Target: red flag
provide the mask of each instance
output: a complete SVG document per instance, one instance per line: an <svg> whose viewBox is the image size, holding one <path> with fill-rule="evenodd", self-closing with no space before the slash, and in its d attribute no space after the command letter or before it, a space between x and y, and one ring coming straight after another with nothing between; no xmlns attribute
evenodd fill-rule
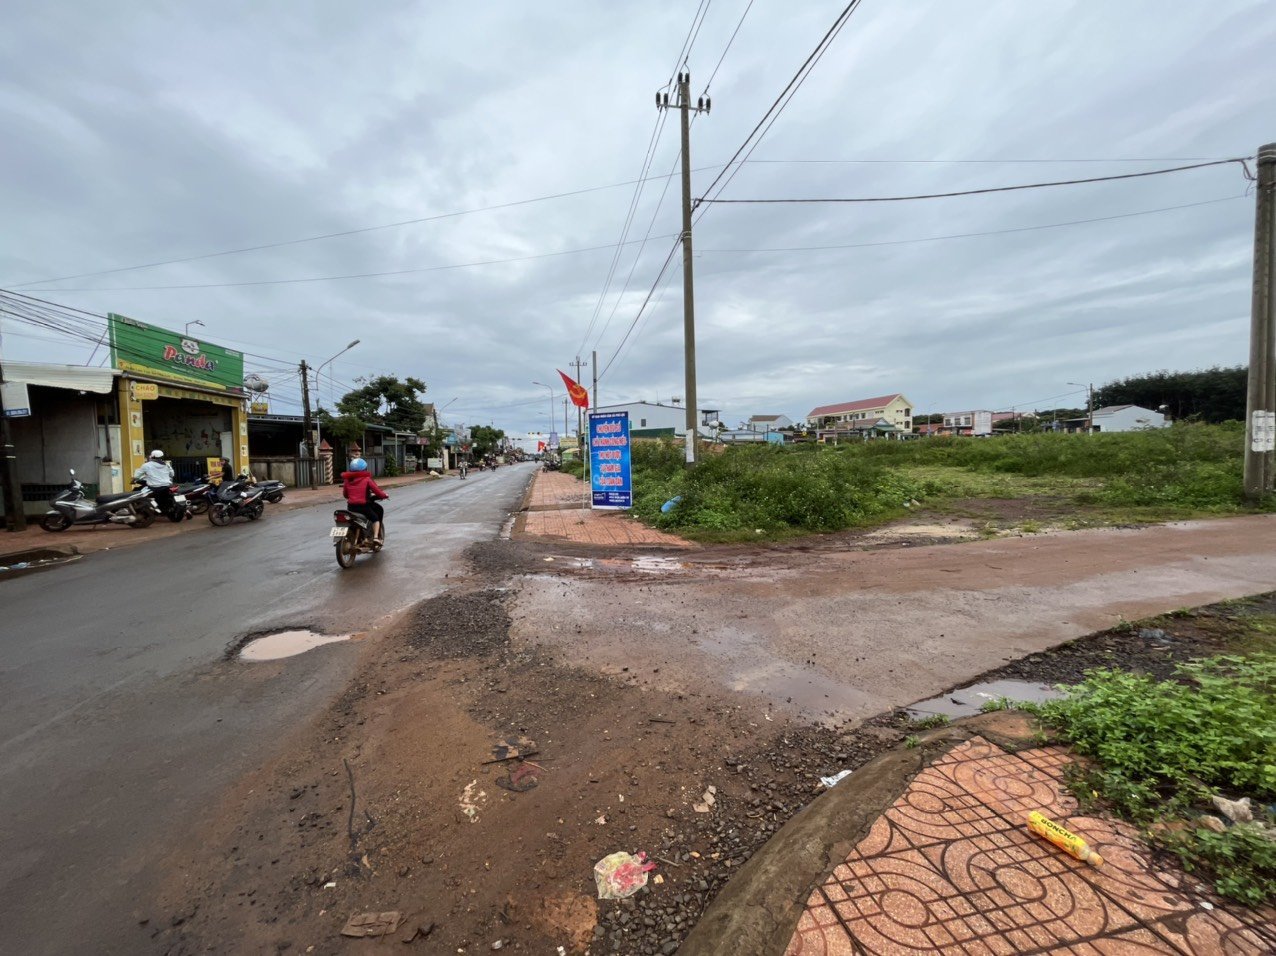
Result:
<svg viewBox="0 0 1276 956"><path fill-rule="evenodd" d="M573 404L578 407L585 408L589 408L589 398L588 391L582 386L559 369L558 371L564 382L570 398Z"/></svg>
<svg viewBox="0 0 1276 956"><path fill-rule="evenodd" d="M537 446L538 452L543 452L546 446L544 441L538 441Z"/></svg>

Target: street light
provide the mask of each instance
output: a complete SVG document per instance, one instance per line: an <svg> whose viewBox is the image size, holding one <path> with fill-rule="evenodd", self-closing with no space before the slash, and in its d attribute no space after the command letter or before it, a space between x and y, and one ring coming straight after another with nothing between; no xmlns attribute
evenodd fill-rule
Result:
<svg viewBox="0 0 1276 956"><path fill-rule="evenodd" d="M190 332L189 332L191 325L197 325L203 327L205 324L200 320L193 320L185 324L185 329L184 336L189 337Z"/></svg>
<svg viewBox="0 0 1276 956"><path fill-rule="evenodd" d="M1093 385L1073 382L1067 382L1066 384L1073 385L1087 390L1087 419L1086 428L1087 434L1093 434Z"/></svg>
<svg viewBox="0 0 1276 956"><path fill-rule="evenodd" d="M555 407L554 392L552 386L545 383L541 383L533 380L532 384L547 388L550 393L549 420L549 430L551 434L555 426Z"/></svg>
<svg viewBox="0 0 1276 956"><path fill-rule="evenodd" d="M319 369L316 374L316 392L321 388L321 375L323 368L329 365L338 357L361 343L357 338L344 348L319 366ZM330 374L330 400L335 401L334 394L335 384Z"/></svg>
<svg viewBox="0 0 1276 956"><path fill-rule="evenodd" d="M360 340L356 339L328 360L321 364L316 372L316 393L320 392L321 384L321 375L324 367L331 364L335 359L359 344ZM322 440L321 423L316 419L317 442L321 444ZM330 388L330 397L332 393ZM316 454L318 449L316 446Z"/></svg>

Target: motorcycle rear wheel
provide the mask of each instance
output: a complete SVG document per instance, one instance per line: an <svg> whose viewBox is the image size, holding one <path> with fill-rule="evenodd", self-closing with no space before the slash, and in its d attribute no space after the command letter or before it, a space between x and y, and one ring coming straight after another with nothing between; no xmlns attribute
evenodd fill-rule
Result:
<svg viewBox="0 0 1276 956"><path fill-rule="evenodd" d="M245 516L250 520L255 521L262 517L265 507L264 502L258 501L257 503L248 507L244 512Z"/></svg>
<svg viewBox="0 0 1276 956"><path fill-rule="evenodd" d="M219 502L211 506L208 512L208 516L211 523L216 526L226 526L232 521L233 516L228 505Z"/></svg>
<svg viewBox="0 0 1276 956"><path fill-rule="evenodd" d="M155 520L155 513L148 508L137 513L134 521L129 526L138 529L144 529L149 527Z"/></svg>
<svg viewBox="0 0 1276 956"><path fill-rule="evenodd" d="M209 502L205 499L198 499L190 503L190 509L193 514L200 515L206 513L209 507Z"/></svg>
<svg viewBox="0 0 1276 956"><path fill-rule="evenodd" d="M337 539L335 543L335 550L337 562L344 570L353 567L358 550L358 545L355 532L349 532L346 537Z"/></svg>
<svg viewBox="0 0 1276 956"><path fill-rule="evenodd" d="M60 532L65 530L71 526L73 522L70 518L63 514L59 513L52 513L44 515L41 519L40 524L43 530L47 532Z"/></svg>
<svg viewBox="0 0 1276 956"><path fill-rule="evenodd" d="M167 515L169 520L174 523L180 523L185 517L186 511L179 507L173 507Z"/></svg>

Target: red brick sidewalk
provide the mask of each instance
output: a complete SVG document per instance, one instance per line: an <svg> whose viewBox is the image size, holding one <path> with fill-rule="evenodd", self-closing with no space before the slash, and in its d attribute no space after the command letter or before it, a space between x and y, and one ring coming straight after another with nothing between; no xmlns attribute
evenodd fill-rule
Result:
<svg viewBox="0 0 1276 956"><path fill-rule="evenodd" d="M928 953L997 954L1060 952L1092 954L1207 953L1263 954L1276 952L1276 910L1257 911L1223 901L1199 881L1155 857L1132 827L1109 819L1078 815L1077 802L1063 790L1063 770L1070 760L1064 748L1050 747L1010 754L980 737L960 744L915 777L903 795L875 823L866 837L811 893L785 956ZM1081 836L1104 857L1099 869L1081 863L1029 832L1024 824L1030 810L1039 810Z"/></svg>
<svg viewBox="0 0 1276 956"><path fill-rule="evenodd" d="M518 518L514 531L515 536L558 540L575 544L615 546L690 548L693 544L681 538L648 527L622 511L598 511L588 507L588 486L582 481L566 473L541 471L535 477L527 502L527 511Z"/></svg>

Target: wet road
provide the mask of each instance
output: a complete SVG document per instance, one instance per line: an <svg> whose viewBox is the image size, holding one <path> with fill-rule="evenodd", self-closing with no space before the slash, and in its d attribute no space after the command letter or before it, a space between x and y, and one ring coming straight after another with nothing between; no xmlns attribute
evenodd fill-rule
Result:
<svg viewBox="0 0 1276 956"><path fill-rule="evenodd" d="M0 583L0 834L5 853L0 854L0 950L17 953L136 952L145 939L137 922L170 915L148 912L147 875L177 826L197 820L223 787L273 753L283 729L311 717L342 690L352 673L358 649L348 644L332 645L284 662L256 665L224 660L225 648L247 633L301 626L333 634L371 629L380 619L441 591L461 552L471 542L493 538L520 500L535 466L521 465L455 479L398 487L387 504L388 549L341 571L328 542L332 505L269 514L262 520L93 555L60 569Z"/></svg>

